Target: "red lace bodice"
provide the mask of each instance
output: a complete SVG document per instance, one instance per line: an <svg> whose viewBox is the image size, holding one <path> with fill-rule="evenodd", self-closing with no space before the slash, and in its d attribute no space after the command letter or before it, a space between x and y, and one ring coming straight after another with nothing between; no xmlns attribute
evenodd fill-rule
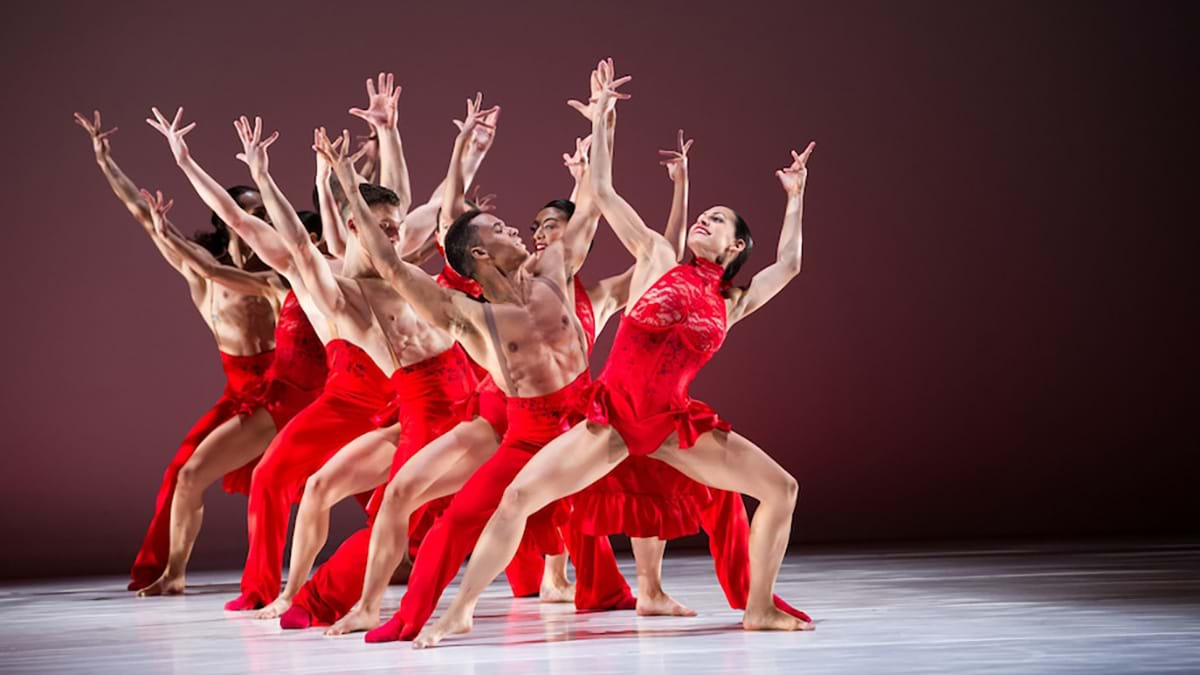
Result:
<svg viewBox="0 0 1200 675"><path fill-rule="evenodd" d="M275 333L276 347L272 375L301 389L320 389L327 376L326 354L324 346L317 335L293 292L289 291L283 303L276 325Z"/></svg>
<svg viewBox="0 0 1200 675"><path fill-rule="evenodd" d="M605 369L600 378L611 389L622 391L639 415L650 415L687 404L689 384L722 345L726 331L725 302L720 290L723 267L701 258L692 262L675 266L652 285L622 319Z"/></svg>

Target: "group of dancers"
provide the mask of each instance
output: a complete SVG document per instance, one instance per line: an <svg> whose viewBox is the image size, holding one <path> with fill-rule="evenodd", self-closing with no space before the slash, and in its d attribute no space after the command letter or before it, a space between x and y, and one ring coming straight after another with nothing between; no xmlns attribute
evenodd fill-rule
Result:
<svg viewBox="0 0 1200 675"><path fill-rule="evenodd" d="M319 626L332 636L366 630L366 642L409 640L421 648L470 629L478 596L504 571L514 596L573 603L581 610L636 610L639 615L695 615L663 590L661 572L665 541L705 530L722 590L749 630L810 630L813 621L772 592L788 541L798 487L795 479L707 405L688 396L688 385L719 349L729 329L775 296L800 272L802 204L811 144L776 174L787 196L777 258L742 288L732 284L754 245L747 223L729 207L713 206L687 225L689 140L661 154L674 190L665 232L652 230L613 186L612 165L617 103L629 98L609 58L592 70L588 100L569 102L592 127L563 160L576 183L571 198L550 200L532 219L533 253L485 197L466 197L496 134L501 109L468 98L445 177L426 202L414 205L397 119L400 88L388 72L367 81L368 106L348 110L371 128L357 151L348 131L331 141L324 128L314 130L316 212L296 211L269 174L268 149L279 133L264 134L261 118L234 121L254 186L223 187L194 160L185 138L197 125L153 109L149 124L164 136L179 168L212 212L213 229L188 238L168 218L173 201L138 187L117 167L99 112L75 119L89 134L102 174L168 263L185 278L194 303L213 333L228 382L219 401L191 428L163 476L150 525L132 568L130 588L140 596L179 595L203 515L203 491L221 477L226 491L246 494L249 549L238 596L224 606L295 630ZM589 286L579 276L602 216L635 260L625 272ZM328 537L330 508L351 497L365 510L364 527L342 542L329 560L312 569ZM604 372L593 381L588 358L598 331L624 309ZM636 597L618 568L608 536L630 535L638 574ZM429 624L441 596L470 554L462 585L444 615ZM398 611L382 622L383 597L390 582L408 584ZM289 515L298 502L286 584L281 588ZM446 263L435 277L420 264L441 253ZM760 502L751 525L741 494ZM568 555L575 568L575 584L567 578Z"/></svg>

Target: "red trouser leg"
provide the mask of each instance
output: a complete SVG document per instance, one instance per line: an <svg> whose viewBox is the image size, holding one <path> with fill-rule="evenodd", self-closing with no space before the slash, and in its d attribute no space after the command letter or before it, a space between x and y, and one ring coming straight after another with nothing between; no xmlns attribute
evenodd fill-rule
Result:
<svg viewBox="0 0 1200 675"><path fill-rule="evenodd" d="M584 534L568 524L561 528L576 571L576 582L575 605L578 610L596 610L633 609L637 604L625 579L619 569L608 537L598 537Z"/></svg>
<svg viewBox="0 0 1200 675"><path fill-rule="evenodd" d="M414 638L433 613L442 594L457 573L466 557L473 549L481 532L499 504L506 488L533 455L503 442L497 452L474 473L454 497L449 507L428 533L417 557L397 617L404 625L398 636L406 641Z"/></svg>
<svg viewBox="0 0 1200 675"><path fill-rule="evenodd" d="M543 553L523 544L518 549L516 554L505 570L505 574L515 598L532 597L539 595L541 583L543 577L545 561Z"/></svg>
<svg viewBox="0 0 1200 675"><path fill-rule="evenodd" d="M156 499L155 511L133 565L129 590L136 590L149 585L158 579L165 570L169 552L170 514L179 470L185 465L201 442L219 426L234 415L234 406L221 401L197 421L189 431L165 472Z"/></svg>
<svg viewBox="0 0 1200 675"><path fill-rule="evenodd" d="M748 597L750 581L749 540L749 519L740 493L711 489L712 500L701 512L701 523L709 538L709 547L714 563L716 575L731 607L735 609L745 609ZM810 621L809 615L792 607L776 594L773 601L777 608L805 621Z"/></svg>
<svg viewBox="0 0 1200 675"><path fill-rule="evenodd" d="M362 410L326 392L289 422L273 441L254 471L248 507L248 529L250 546L241 584L243 608L265 605L276 598L280 590L283 557L291 506L298 498L308 477L314 473L342 446L373 428L370 419L373 409Z"/></svg>

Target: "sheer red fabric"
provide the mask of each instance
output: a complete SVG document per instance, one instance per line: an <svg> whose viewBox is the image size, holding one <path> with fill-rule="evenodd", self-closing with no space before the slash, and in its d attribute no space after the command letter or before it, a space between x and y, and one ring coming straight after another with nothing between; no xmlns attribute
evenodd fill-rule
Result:
<svg viewBox="0 0 1200 675"><path fill-rule="evenodd" d="M264 407L271 416L277 430L281 430L302 409L313 402L320 393L329 372L325 348L302 309L294 293L289 291L282 305L275 327L275 358L267 378L267 383L260 398L241 407L239 414L250 414L260 407Z"/></svg>
<svg viewBox="0 0 1200 675"><path fill-rule="evenodd" d="M725 336L726 322L724 299L720 291L723 267L705 259L696 259L692 262L674 267L652 285L622 319L605 369L592 388L586 410L587 417L591 422L612 426L623 438L632 455L641 456L655 451L673 432L677 432L680 448L690 448L701 434L714 429L730 430L730 425L709 406L688 396L688 387L700 370L721 346Z"/></svg>

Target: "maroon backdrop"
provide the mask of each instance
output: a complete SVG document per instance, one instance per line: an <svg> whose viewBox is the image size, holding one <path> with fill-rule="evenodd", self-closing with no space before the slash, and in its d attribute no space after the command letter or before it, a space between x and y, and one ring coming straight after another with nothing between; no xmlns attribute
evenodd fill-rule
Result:
<svg viewBox="0 0 1200 675"><path fill-rule="evenodd" d="M1195 432L1196 320L1192 259L1198 250L1194 212L1182 204L1195 176L1195 8L1157 3L783 3L532 4L444 9L287 2L272 10L246 3L172 8L148 1L80 10L40 1L25 5L3 28L6 242L2 275L7 295L0 526L4 576L124 571L148 520L159 476L186 428L215 398L222 384L214 344L177 279L105 186L71 111L98 108L121 130L113 140L115 158L138 183L176 197L176 221L197 228L209 217L174 166L164 140L143 123L150 105L186 107L194 156L225 184L249 182L230 121L238 114L260 115L283 136L272 148L272 170L295 203L308 206L314 160L309 145L313 125L359 128L345 108L365 103L363 78L386 68L402 82L401 122L415 190L425 194L441 177L464 97L478 89L505 108L497 141L478 182L500 196L500 215L523 225L545 200L566 195L570 184L559 158L587 126L563 101L586 94L588 70L603 55L635 77L620 118L616 186L656 225L666 218L671 187L655 157L681 125L694 138L692 212L723 202L745 215L759 242L748 273L772 260L785 198L772 173L811 138L817 140L806 207L804 272L779 298L737 329L693 388L800 478L795 540L1177 532L1194 528ZM237 565L244 551L244 498L211 493L196 566ZM584 275L594 280L631 262L610 232L603 230ZM598 372L611 339L611 325L593 364Z"/></svg>

